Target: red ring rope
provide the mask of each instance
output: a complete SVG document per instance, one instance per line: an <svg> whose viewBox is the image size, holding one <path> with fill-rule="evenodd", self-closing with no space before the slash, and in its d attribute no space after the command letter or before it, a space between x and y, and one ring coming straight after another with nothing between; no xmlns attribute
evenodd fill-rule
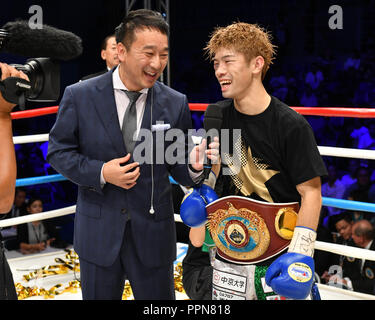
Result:
<svg viewBox="0 0 375 320"><path fill-rule="evenodd" d="M33 109L22 111L12 112L11 114L11 118L14 119L18 119L29 118L51 114L57 113L58 107L59 106L54 106L52 107L47 107L43 108Z"/></svg>
<svg viewBox="0 0 375 320"><path fill-rule="evenodd" d="M312 107L290 107L297 112L303 115L319 116L340 117L372 118L375 118L375 108L334 108ZM12 119L16 119L29 118L51 114L57 113L58 106L49 107L13 112L11 114ZM189 106L191 111L205 111L208 105L207 103L190 103Z"/></svg>

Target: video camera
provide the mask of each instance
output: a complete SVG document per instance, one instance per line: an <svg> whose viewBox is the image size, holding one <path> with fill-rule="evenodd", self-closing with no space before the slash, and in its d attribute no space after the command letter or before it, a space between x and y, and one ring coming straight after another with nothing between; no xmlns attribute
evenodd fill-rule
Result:
<svg viewBox="0 0 375 320"><path fill-rule="evenodd" d="M13 22L9 22L0 29L0 51L26 56L38 56L39 58L29 58L24 65L16 64L9 64L18 70L24 72L29 78L29 82L23 79L10 77L0 82L0 90L5 100L19 105L21 109L25 109L25 100L36 102L54 102L59 98L60 92L60 67L59 60L67 61L77 57L82 53L81 39L77 36L70 32L57 29L44 24L42 29L31 29L26 21L17 21ZM0 71L0 80L1 78L1 69Z"/></svg>
<svg viewBox="0 0 375 320"><path fill-rule="evenodd" d="M26 64L22 65L18 64L9 64L18 70L24 72L28 77L30 81L29 86L25 80L19 81L19 79L13 83L13 81L0 86L4 99L11 99L11 102L19 104L20 101L14 101L14 99L20 95L24 94L27 101L42 102L54 102L59 98L60 90L60 63L49 58L31 58L26 61ZM14 86L16 86L16 92L8 92L10 91L14 91ZM1 77L1 69L0 71L0 79Z"/></svg>

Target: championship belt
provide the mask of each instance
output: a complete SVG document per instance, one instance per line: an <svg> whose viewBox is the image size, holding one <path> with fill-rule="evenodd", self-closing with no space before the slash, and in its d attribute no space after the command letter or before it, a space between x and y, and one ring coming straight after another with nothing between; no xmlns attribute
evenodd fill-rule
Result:
<svg viewBox="0 0 375 320"><path fill-rule="evenodd" d="M227 196L219 199L207 205L206 207L208 222L208 229L213 240L217 248L217 252L222 258L234 263L244 264L255 263L266 260L271 257L276 255L288 247L292 238L294 228L296 223L299 206L298 202L286 203L271 203L263 202L240 196Z"/></svg>

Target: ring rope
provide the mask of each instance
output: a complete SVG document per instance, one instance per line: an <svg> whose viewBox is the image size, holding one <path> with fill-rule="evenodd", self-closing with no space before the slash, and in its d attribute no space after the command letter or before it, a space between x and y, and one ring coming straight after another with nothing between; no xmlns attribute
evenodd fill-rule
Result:
<svg viewBox="0 0 375 320"><path fill-rule="evenodd" d="M375 150L364 149L360 149L344 148L336 147L318 146L318 150L322 156L330 156L351 158L366 159L371 160L375 160ZM49 140L49 134L39 134L37 135L33 135L17 136L13 137L13 144L20 144L40 142L45 142Z"/></svg>
<svg viewBox="0 0 375 320"><path fill-rule="evenodd" d="M320 241L316 241L315 244L315 249L321 250L324 251L332 252L336 254L361 259L363 259L375 261L375 251L356 247L325 242Z"/></svg>
<svg viewBox="0 0 375 320"><path fill-rule="evenodd" d="M375 160L375 150L364 149L360 149L344 148L336 147L318 146L319 153L323 156L331 156L340 157L353 158L364 159Z"/></svg>
<svg viewBox="0 0 375 320"><path fill-rule="evenodd" d="M36 221L43 220L75 213L76 209L76 205L75 205L63 208L44 212L40 213L31 214L29 215L12 218L5 219L0 221L0 228L12 226L26 223Z"/></svg>
<svg viewBox="0 0 375 320"><path fill-rule="evenodd" d="M39 184L54 182L67 180L67 178L66 178L60 174L53 174L55 175L50 175L38 177L34 177L17 179L16 182L16 187L21 187Z"/></svg>
<svg viewBox="0 0 375 320"><path fill-rule="evenodd" d="M58 109L58 106L51 106L53 107L48 107L33 109L22 111L11 112L11 118L15 120L18 119L30 118L34 117L47 115L49 114L53 114L57 113Z"/></svg>
<svg viewBox="0 0 375 320"><path fill-rule="evenodd" d="M26 223L34 221L38 221L61 216L72 214L76 212L76 205L75 205L64 208L48 211L25 216L18 217L6 219L0 221L0 228L12 226ZM330 252L337 254L342 255L363 259L375 261L375 251L359 248L337 244L315 241L315 249ZM177 222L183 222L178 214L174 214L175 220Z"/></svg>
<svg viewBox="0 0 375 320"><path fill-rule="evenodd" d="M334 293L341 294L339 295L349 296L362 300L374 300L375 298L375 296L373 295L357 292L340 288L332 286L319 283L317 283L318 289L321 291L319 292L328 291Z"/></svg>
<svg viewBox="0 0 375 320"><path fill-rule="evenodd" d="M319 116L340 117L372 118L375 118L375 108L356 108L316 107L290 107L295 111L303 115ZM11 112L12 119L18 119L29 118L51 114L57 113L59 106L52 106L54 107L49 107L33 109L22 111ZM205 111L209 103L189 103L189 107L191 111Z"/></svg>
<svg viewBox="0 0 375 320"><path fill-rule="evenodd" d="M341 199L322 197L322 205L327 206L343 209L357 211L363 211L375 213L375 204L373 203ZM25 186L30 186L30 185L46 183L69 180L60 174L51 175L38 177L16 179L16 187ZM173 184L179 184L171 177L169 177L170 183Z"/></svg>
<svg viewBox="0 0 375 320"><path fill-rule="evenodd" d="M346 117L367 118L375 118L375 112L374 108L341 108L333 107L327 108L329 107L302 107L296 106L298 107L290 107L295 111L303 115L319 116L340 117ZM203 103L189 103L190 111L205 111L209 104Z"/></svg>
<svg viewBox="0 0 375 320"><path fill-rule="evenodd" d="M40 142L45 142L49 140L49 134L35 134L37 135L33 135L15 136L13 138L13 143L16 144L22 144Z"/></svg>
<svg viewBox="0 0 375 320"><path fill-rule="evenodd" d="M351 200L322 197L322 205L327 206L334 207L340 209L350 210L355 211L359 211L370 212L375 213L375 204L373 203L364 202Z"/></svg>

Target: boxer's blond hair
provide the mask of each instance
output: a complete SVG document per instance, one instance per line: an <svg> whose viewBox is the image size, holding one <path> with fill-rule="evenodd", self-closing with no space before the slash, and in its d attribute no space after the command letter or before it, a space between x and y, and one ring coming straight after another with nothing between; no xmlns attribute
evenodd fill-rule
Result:
<svg viewBox="0 0 375 320"><path fill-rule="evenodd" d="M264 60L264 65L262 71L262 81L274 59L276 46L271 43L272 35L257 24L251 24L240 22L236 22L226 27L219 27L214 30L207 45L204 49L211 61L213 59L218 49L223 48L233 49L243 54L248 62L252 59L258 56L262 56Z"/></svg>

